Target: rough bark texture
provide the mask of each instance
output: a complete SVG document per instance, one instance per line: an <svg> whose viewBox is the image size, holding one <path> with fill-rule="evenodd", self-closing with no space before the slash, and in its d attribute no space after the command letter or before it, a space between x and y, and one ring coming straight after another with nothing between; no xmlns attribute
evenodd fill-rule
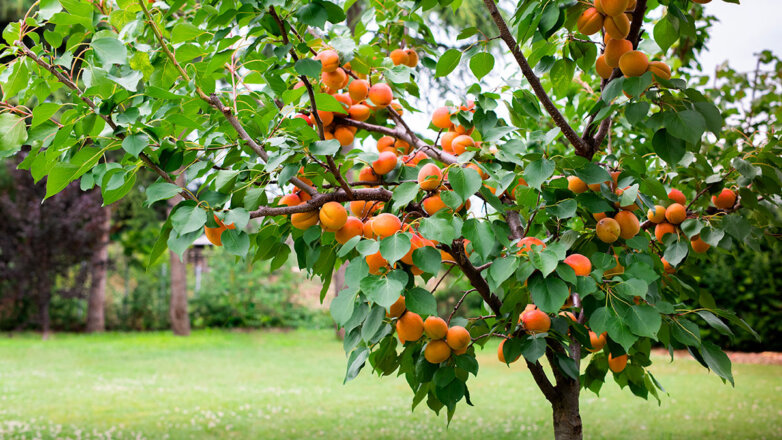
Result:
<svg viewBox="0 0 782 440"><path fill-rule="evenodd" d="M579 401L580 387L578 382L571 379L566 383L558 385L558 397L552 401L553 417L553 422L556 440L582 440L582 423L579 408Z"/></svg>
<svg viewBox="0 0 782 440"><path fill-rule="evenodd" d="M184 256L181 261L177 254L170 250L170 307L169 314L173 333L176 335L186 336L190 334L190 326L188 312L186 263ZM173 207L182 200L181 196L176 196L169 200L169 208ZM176 180L176 185L184 186L184 178L182 173Z"/></svg>
<svg viewBox="0 0 782 440"><path fill-rule="evenodd" d="M106 284L108 261L108 252L111 221L111 207L104 207L104 217L99 234L99 241L91 259L91 282L88 300L86 332L100 332L105 331L105 306Z"/></svg>

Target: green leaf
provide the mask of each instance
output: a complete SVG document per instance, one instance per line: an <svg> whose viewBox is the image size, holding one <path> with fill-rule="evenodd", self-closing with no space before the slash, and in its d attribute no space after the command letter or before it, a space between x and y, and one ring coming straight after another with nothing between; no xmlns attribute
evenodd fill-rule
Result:
<svg viewBox="0 0 782 440"><path fill-rule="evenodd" d="M31 125L31 129L47 121L63 106L56 103L43 103L36 106L33 110L33 117Z"/></svg>
<svg viewBox="0 0 782 440"><path fill-rule="evenodd" d="M674 267L679 265L684 259L687 255L689 251L689 246L685 241L681 240L677 240L671 245L667 247L664 253L664 258Z"/></svg>
<svg viewBox="0 0 782 440"><path fill-rule="evenodd" d="M69 183L78 178L93 167L98 161L103 154L104 150L93 147L86 147L79 151L71 158L70 162L64 163L57 163L49 172L46 184L46 194L45 198L48 198L64 189ZM2 115L0 115L0 123L2 119Z"/></svg>
<svg viewBox="0 0 782 440"><path fill-rule="evenodd" d="M762 171L760 167L752 165L751 163L743 159L736 157L731 162L734 168L743 176L750 180L754 179L762 174Z"/></svg>
<svg viewBox="0 0 782 440"><path fill-rule="evenodd" d="M664 18L658 21L655 25L653 31L654 40L664 53L677 41L679 37L678 20L667 13Z"/></svg>
<svg viewBox="0 0 782 440"><path fill-rule="evenodd" d="M413 262L417 267L425 272L436 275L438 273L442 263L440 251L430 246L424 246L413 251Z"/></svg>
<svg viewBox="0 0 782 440"><path fill-rule="evenodd" d="M337 295L332 301L330 305L330 312L334 320L339 326L343 326L350 318L353 312L355 304L356 292L351 293L350 289L345 289L337 294Z"/></svg>
<svg viewBox="0 0 782 440"><path fill-rule="evenodd" d="M505 257L494 260L488 271L495 284L498 285L502 283L512 275L513 275L517 268L519 262L517 258L513 257Z"/></svg>
<svg viewBox="0 0 782 440"><path fill-rule="evenodd" d="M206 211L198 206L193 201L182 201L176 208L174 212L171 216L171 220L174 230L181 234L187 234L187 233L200 230L206 223L207 215Z"/></svg>
<svg viewBox="0 0 782 440"><path fill-rule="evenodd" d="M181 191L180 187L174 184L166 182L156 182L151 185L145 190L146 198L145 204L149 206L150 205L157 201L168 199L177 195Z"/></svg>
<svg viewBox="0 0 782 440"><path fill-rule="evenodd" d="M55 14L63 10L59 0L41 0L39 4L39 10L38 17L42 20L47 21Z"/></svg>
<svg viewBox="0 0 782 440"><path fill-rule="evenodd" d="M462 53L459 49L449 49L438 59L435 70L435 77L442 77L447 75L453 71L458 65L461 59Z"/></svg>
<svg viewBox="0 0 782 440"><path fill-rule="evenodd" d="M332 156L337 153L340 149L340 144L338 140L334 139L317 141L312 144L309 149L311 154L316 155Z"/></svg>
<svg viewBox="0 0 782 440"><path fill-rule="evenodd" d="M404 182L396 187L393 191L392 200L394 202L393 207L394 211L400 209L407 205L414 200L419 191L419 187L417 182Z"/></svg>
<svg viewBox="0 0 782 440"><path fill-rule="evenodd" d="M685 235L690 239L696 235L698 235L705 225L698 219L687 219L681 224L681 228Z"/></svg>
<svg viewBox="0 0 782 440"><path fill-rule="evenodd" d="M422 316L437 316L437 306L436 301L432 293L420 287L415 287L407 292L405 295L405 305L407 309Z"/></svg>
<svg viewBox="0 0 782 440"><path fill-rule="evenodd" d="M444 243L449 243L458 237L461 231L456 230L453 222L447 219L436 217L429 218L425 218L420 221L420 233L429 239Z"/></svg>
<svg viewBox="0 0 782 440"><path fill-rule="evenodd" d="M536 276L528 280L530 290L534 303L543 311L550 314L558 312L569 295L569 291L567 286L564 281L556 277L544 278Z"/></svg>
<svg viewBox="0 0 782 440"><path fill-rule="evenodd" d="M385 238L380 241L380 252L383 258L385 258L388 262L392 266L410 250L411 246L410 236L406 233L397 233Z"/></svg>
<svg viewBox="0 0 782 440"><path fill-rule="evenodd" d="M196 26L191 23L187 22L181 22L175 25L172 31L171 42L175 44L193 40L206 32L200 29Z"/></svg>
<svg viewBox="0 0 782 440"><path fill-rule="evenodd" d="M601 184L608 181L611 181L611 176L606 169L592 162L587 162L583 167L575 169L576 176L583 180L586 184Z"/></svg>
<svg viewBox="0 0 782 440"><path fill-rule="evenodd" d="M399 275L392 276L392 274L401 273L406 279L407 275L402 271L396 270L383 277L368 277L363 279L360 283L361 289L367 296L371 300L387 309L396 301L401 294L406 283L401 282Z"/></svg>
<svg viewBox="0 0 782 440"><path fill-rule="evenodd" d="M546 211L553 216L562 219L572 218L575 214L577 209L577 203L575 199L566 199L560 201L553 205L546 206Z"/></svg>
<svg viewBox="0 0 782 440"><path fill-rule="evenodd" d="M625 116L630 124L635 125L637 124L647 116L651 105L647 102L643 101L641 102L633 102L629 104L625 107Z"/></svg>
<svg viewBox="0 0 782 440"><path fill-rule="evenodd" d="M693 110L686 110L678 112L669 111L664 114L665 127L669 134L692 144L696 144L700 139L706 128L705 120L701 114Z"/></svg>
<svg viewBox="0 0 782 440"><path fill-rule="evenodd" d="M122 148L128 153L137 158L138 156L148 144L148 138L146 134L142 133L136 133L138 134L131 135L125 138L122 143Z"/></svg>
<svg viewBox="0 0 782 440"><path fill-rule="evenodd" d="M476 219L470 219L465 222L463 229L464 237L470 240L473 247L484 260L490 255L496 244L496 239L490 224L485 221L480 221Z"/></svg>
<svg viewBox="0 0 782 440"><path fill-rule="evenodd" d="M553 65L550 71L551 80L557 95L561 95L565 93L570 89L576 65L571 59L558 59Z"/></svg>
<svg viewBox="0 0 782 440"><path fill-rule="evenodd" d="M310 77L315 78L319 78L321 74L322 63L318 60L313 59L309 58L304 58L296 62L294 67L297 73Z"/></svg>
<svg viewBox="0 0 782 440"><path fill-rule="evenodd" d="M495 62L494 57L490 53L484 52L479 52L471 57L469 65L471 70L476 77L479 80L488 74L493 69Z"/></svg>
<svg viewBox="0 0 782 440"><path fill-rule="evenodd" d="M371 340L372 336L378 331L383 323L383 319L385 315L386 309L377 305L371 307L370 311L361 328L361 336L363 340L367 341Z"/></svg>
<svg viewBox="0 0 782 440"><path fill-rule="evenodd" d="M98 58L104 65L117 64L123 65L127 64L127 50L124 44L116 38L110 37L101 37L92 41L91 45Z"/></svg>
<svg viewBox="0 0 782 440"><path fill-rule="evenodd" d="M523 176L528 185L533 188L540 189L541 184L553 174L555 167L555 165L553 161L546 159L540 159L529 164L524 171Z"/></svg>
<svg viewBox="0 0 782 440"><path fill-rule="evenodd" d="M318 2L313 2L305 5L298 9L295 15L301 22L314 27L322 29L329 18L329 13L325 7Z"/></svg>
<svg viewBox="0 0 782 440"><path fill-rule="evenodd" d="M28 137L24 119L10 113L0 114L0 151L16 150L21 147Z"/></svg>
<svg viewBox="0 0 782 440"><path fill-rule="evenodd" d="M724 380L728 380L733 385L735 385L731 370L731 362L729 358L719 347L708 341L703 341L699 351L709 368Z"/></svg>
<svg viewBox="0 0 782 440"><path fill-rule="evenodd" d="M625 319L631 331L638 336L647 337L656 339L658 331L661 325L662 320L659 312L650 306L643 304L629 307L624 319Z"/></svg>
<svg viewBox="0 0 782 440"><path fill-rule="evenodd" d="M626 78L623 85L623 90L633 97L639 97L652 83L652 76L651 72L645 72L641 77L636 77Z"/></svg>
<svg viewBox="0 0 782 440"><path fill-rule="evenodd" d="M547 343L545 338L541 337L529 337L522 346L522 353L525 359L530 362L534 363L544 355L545 353Z"/></svg>
<svg viewBox="0 0 782 440"><path fill-rule="evenodd" d="M448 180L452 187L455 193L461 197L462 201L466 201L471 196L479 191L482 185L482 180L480 175L474 170L470 168L454 168L449 170L448 175Z"/></svg>
<svg viewBox="0 0 782 440"><path fill-rule="evenodd" d="M676 165L684 156L686 150L684 142L680 139L671 135L666 128L664 128L657 131L653 136L652 143L655 153L662 159L670 165Z"/></svg>
<svg viewBox="0 0 782 440"><path fill-rule="evenodd" d="M221 235L221 239L223 246L228 253L244 258L246 257L250 244L249 236L243 231L236 229L225 229Z"/></svg>
<svg viewBox="0 0 782 440"><path fill-rule="evenodd" d="M331 95L324 93L315 93L315 99L317 107L319 111L331 111L339 113L346 114L345 106L335 98Z"/></svg>
<svg viewBox="0 0 782 440"><path fill-rule="evenodd" d="M529 253L529 258L534 267L541 271L542 274L545 278L555 270L560 260L557 255L549 250L545 250L538 252L534 251Z"/></svg>

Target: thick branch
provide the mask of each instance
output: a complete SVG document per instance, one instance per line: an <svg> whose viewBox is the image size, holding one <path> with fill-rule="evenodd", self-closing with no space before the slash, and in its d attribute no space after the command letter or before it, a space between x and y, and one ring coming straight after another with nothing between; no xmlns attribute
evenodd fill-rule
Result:
<svg viewBox="0 0 782 440"><path fill-rule="evenodd" d="M479 293L495 314L501 314L501 307L502 303L496 295L492 293L488 284L477 269L473 265L469 260L465 252L462 240L456 240L450 250L460 268L472 285Z"/></svg>
<svg viewBox="0 0 782 440"><path fill-rule="evenodd" d="M527 366L536 383L548 401L553 403L557 398L557 392L546 375L542 365L538 362L532 363L527 360Z"/></svg>
<svg viewBox="0 0 782 440"><path fill-rule="evenodd" d="M316 211L327 202L334 201L342 203L353 200L376 201L388 202L391 198L392 192L382 188L362 188L353 190L352 197L341 189L331 193L316 193L311 199L304 203L294 206L288 206L272 207L264 206L255 211L250 214L250 218L255 218L267 216L290 215L288 214Z"/></svg>
<svg viewBox="0 0 782 440"><path fill-rule="evenodd" d="M509 30L506 23L496 5L494 0L483 0L486 6L499 31L500 36L510 50L520 68L522 73L529 83L535 94L551 117L555 124L559 127L563 134L574 147L577 155L588 157L590 152L589 146L586 143L575 131L564 118L547 94L540 81L533 71L526 58L521 51L515 39Z"/></svg>

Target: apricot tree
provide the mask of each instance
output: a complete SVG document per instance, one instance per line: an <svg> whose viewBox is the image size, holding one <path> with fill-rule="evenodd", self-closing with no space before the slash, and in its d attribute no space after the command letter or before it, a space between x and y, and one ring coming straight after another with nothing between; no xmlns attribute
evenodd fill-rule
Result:
<svg viewBox="0 0 782 440"><path fill-rule="evenodd" d="M380 375L402 374L413 391L413 409L423 401L436 413L445 408L449 421L459 401L470 403L469 377L478 373L476 349L499 337L498 359L509 364L521 358L553 410L555 438L581 438L580 389L599 392L610 369L618 385L645 399L663 389L651 373L651 346L684 349L725 381L733 382L729 358L716 346L700 338L702 325L730 335L732 326L753 332L736 314L718 308L709 293L697 290L697 281L676 270L683 264L698 264L700 252L775 240L779 232L780 144L772 123L768 132L725 138L723 114L679 68L709 37L694 19L703 7L688 0L519 1L513 11L501 11L494 0L484 0L482 12L494 25L492 35L471 27L457 31L462 46L443 49L435 36L433 11L444 6L458 8L462 1L366 2L231 0L40 0L22 21L5 28L0 54L12 60L1 67L0 151L9 156L28 144L31 150L22 164L37 179L47 176L47 199L78 178L83 189L98 186L107 205L128 193L142 168L160 177L145 189L150 204L179 195L185 199L171 210L150 260L155 261L168 249L181 254L205 230L211 241L244 260L269 260L278 268L294 252L299 267L322 280L324 297L334 269L346 264L346 287L330 302L333 319L345 330L346 382L367 365ZM484 310L468 319L436 316L434 291L448 274L468 280L472 288L463 294L481 296ZM458 103L422 94L417 82L424 74L446 79L465 60L476 81ZM492 88L485 79L500 80L494 57L503 57L518 68ZM439 108L425 115L414 105L425 101Z"/></svg>

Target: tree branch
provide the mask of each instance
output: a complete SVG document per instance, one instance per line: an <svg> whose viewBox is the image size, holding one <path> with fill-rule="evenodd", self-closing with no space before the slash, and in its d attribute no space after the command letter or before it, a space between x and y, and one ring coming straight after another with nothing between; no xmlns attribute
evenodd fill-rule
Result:
<svg viewBox="0 0 782 440"><path fill-rule="evenodd" d="M496 295L492 293L488 284L477 269L472 264L466 254L462 240L457 240L450 248L450 252L455 258L457 263L474 288L476 289L495 314L501 314L501 307L502 303Z"/></svg>
<svg viewBox="0 0 782 440"><path fill-rule="evenodd" d="M537 385L549 402L554 402L557 398L557 392L546 375L542 365L538 362L532 363L527 361L527 366Z"/></svg>
<svg viewBox="0 0 782 440"><path fill-rule="evenodd" d="M392 196L392 192L382 188L361 188L359 189L354 189L352 199L345 191L341 189L331 193L316 193L311 199L304 203L294 206L286 206L274 207L264 206L250 213L250 218L255 218L267 216L287 215L296 213L316 211L327 202L334 201L342 203L353 200L376 201L388 202Z"/></svg>
<svg viewBox="0 0 782 440"><path fill-rule="evenodd" d="M535 94L551 117L557 127L559 127L565 137L574 147L578 155L591 158L589 145L578 135L561 114L547 94L540 81L533 71L526 58L521 51L515 39L510 32L505 21L499 11L494 0L484 0L484 3L496 25L502 39L510 50L520 68L522 73L529 83Z"/></svg>

